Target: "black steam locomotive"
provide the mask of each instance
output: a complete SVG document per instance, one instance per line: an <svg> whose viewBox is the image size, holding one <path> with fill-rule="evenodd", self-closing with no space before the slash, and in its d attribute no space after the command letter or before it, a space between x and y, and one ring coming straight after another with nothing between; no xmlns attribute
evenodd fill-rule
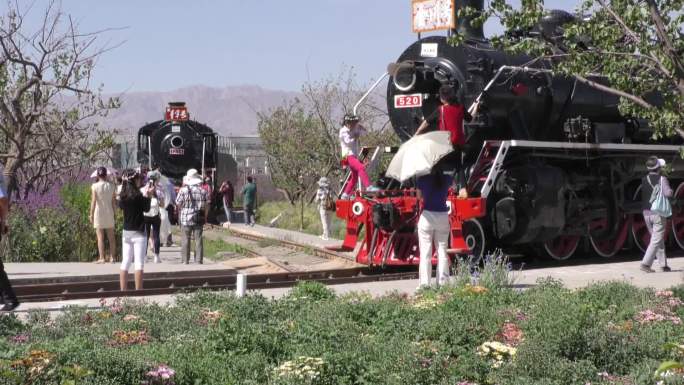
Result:
<svg viewBox="0 0 684 385"><path fill-rule="evenodd" d="M158 165L162 174L171 179L177 184L181 183L183 177L189 169L193 168L211 178L214 192L221 181L228 179L234 183L236 178L236 163L232 156L228 154L228 149L219 146L218 136L211 128L206 125L190 119L190 115L184 102L171 102L166 109L164 119L147 124L138 130L137 143L137 160L141 166L150 168L154 165ZM213 199L213 203L220 200Z"/></svg>
<svg viewBox="0 0 684 385"><path fill-rule="evenodd" d="M574 78L554 75L548 64L523 55L513 56L493 48L484 36L481 27L474 27L466 17L457 20L459 34L465 35L465 43L456 46L450 45L446 37L432 36L421 39L409 46L390 67L387 102L391 122L397 134L405 141L412 136L420 123L439 106L438 90L441 85L450 84L456 87L466 107L480 101L477 118L465 126L468 144L465 150L466 186L469 195L487 197L487 215L481 220L467 223L466 243L478 253L497 247L528 252L530 248L557 259L571 257L583 239L601 256L612 256L631 242L642 248L648 244L649 235L640 216L639 181L646 171L643 163L649 155L663 156L673 167L671 182L678 198L684 194L684 165L680 161L678 143L652 142L648 121L619 114L617 97L588 86ZM575 17L563 11L550 11L538 27L538 33L556 32ZM684 248L684 220L675 203L676 211L671 220L671 243ZM482 9L484 0L457 1L457 8L467 6ZM593 78L600 83L605 79Z"/></svg>

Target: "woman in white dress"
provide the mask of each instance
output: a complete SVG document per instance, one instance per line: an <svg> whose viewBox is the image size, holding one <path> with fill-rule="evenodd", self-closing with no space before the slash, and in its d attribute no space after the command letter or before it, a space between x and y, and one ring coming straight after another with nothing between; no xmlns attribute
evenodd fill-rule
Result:
<svg viewBox="0 0 684 385"><path fill-rule="evenodd" d="M115 217L116 197L115 195L116 189L115 185L107 180L107 169L104 167L98 167L96 174L97 180L91 187L90 220L96 230L99 258L96 263L113 262L116 252L115 231ZM105 256L105 236L107 237L109 245L109 254L107 259Z"/></svg>

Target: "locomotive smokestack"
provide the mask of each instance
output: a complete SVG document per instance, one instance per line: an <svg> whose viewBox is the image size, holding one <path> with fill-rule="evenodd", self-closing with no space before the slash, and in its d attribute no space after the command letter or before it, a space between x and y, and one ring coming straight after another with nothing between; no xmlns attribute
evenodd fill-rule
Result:
<svg viewBox="0 0 684 385"><path fill-rule="evenodd" d="M481 12L484 10L484 0L459 0L455 2L454 13L455 11L456 27L455 32L464 36L468 39L479 40L485 40L482 25L478 26L471 25L472 19L478 15L466 16L459 16L458 14L459 10L469 7Z"/></svg>

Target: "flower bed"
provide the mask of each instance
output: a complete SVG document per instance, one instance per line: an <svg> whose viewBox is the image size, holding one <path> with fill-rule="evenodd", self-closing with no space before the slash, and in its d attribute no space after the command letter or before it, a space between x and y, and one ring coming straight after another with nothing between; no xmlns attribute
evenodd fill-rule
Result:
<svg viewBox="0 0 684 385"><path fill-rule="evenodd" d="M502 288L469 285L422 292L417 296L391 295L377 299L361 293L338 296L318 284L305 283L294 289L288 297L272 301L255 294L238 300L229 293L199 293L179 299L174 307L126 302L104 302L101 310L71 309L54 319L41 312L31 313L25 323L10 316L0 317L0 384L118 384L428 384L567 385L683 383L679 361L684 353L684 329L678 320L684 315L682 303L683 286L668 293L639 289L624 283L597 284L580 290L566 290L554 281L545 281L523 292Z"/></svg>

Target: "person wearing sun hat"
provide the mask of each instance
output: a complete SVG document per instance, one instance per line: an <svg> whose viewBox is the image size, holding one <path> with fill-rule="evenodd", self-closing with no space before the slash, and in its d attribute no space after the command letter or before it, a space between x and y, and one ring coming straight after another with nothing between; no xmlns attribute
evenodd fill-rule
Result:
<svg viewBox="0 0 684 385"><path fill-rule="evenodd" d="M203 225L206 223L209 209L207 192L201 188L202 181L201 177L196 169L189 169L183 179L184 185L178 192L175 202L179 212L179 223L181 227L181 252L183 263L188 264L189 260L190 242L192 236L195 240L195 261L202 265L203 261Z"/></svg>
<svg viewBox="0 0 684 385"><path fill-rule="evenodd" d="M330 193L330 184L327 177L323 176L318 181L318 188L315 200L317 202L321 220L323 233L320 238L327 241L329 238L330 220L329 211L331 207L334 207L334 202Z"/></svg>
<svg viewBox="0 0 684 385"><path fill-rule="evenodd" d="M659 213L652 211L652 203L654 199L653 195L654 189L660 189L665 197L669 199L673 196L673 192L671 188L668 180L663 174L663 169L666 164L665 160L651 155L646 162L646 167L649 173L642 178L641 189L642 205L644 220L647 227L651 235L650 242L644 254L640 267L642 271L649 273L656 272L651 267L656 257L663 272L667 272L671 271L667 264L665 249L665 237L667 217Z"/></svg>

